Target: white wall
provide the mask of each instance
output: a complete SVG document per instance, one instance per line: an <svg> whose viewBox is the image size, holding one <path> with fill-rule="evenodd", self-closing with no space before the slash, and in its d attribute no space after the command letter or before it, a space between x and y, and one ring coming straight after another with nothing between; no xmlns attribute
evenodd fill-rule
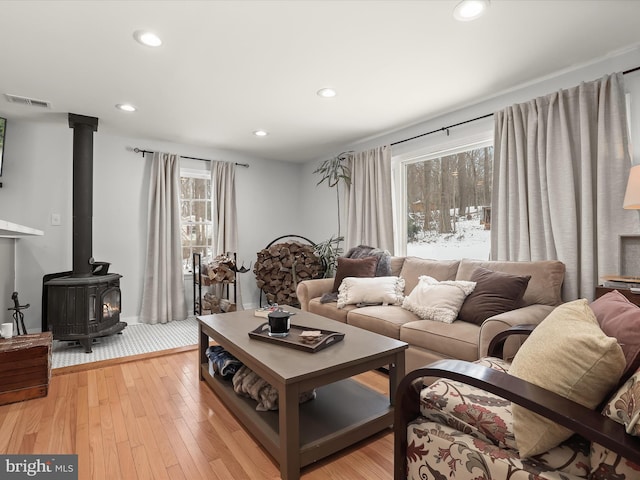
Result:
<svg viewBox="0 0 640 480"><path fill-rule="evenodd" d="M12 313L6 309L12 306L11 295L14 290L14 240L7 238L0 238L0 323L13 322Z"/></svg>
<svg viewBox="0 0 640 480"><path fill-rule="evenodd" d="M125 321L136 322L139 315L146 244L146 216L150 160L132 152L134 147L179 153L188 156L250 164L249 168L238 167L236 175L238 201L239 235L238 262L247 265L255 261L256 253L277 236L297 232L297 220L300 215L300 203L293 200L300 194L299 179L302 166L244 156L231 152L113 135L102 132L99 124L94 140L93 256L98 261L111 261L110 271L122 274L122 316ZM49 273L70 270L72 266L72 145L73 131L69 129L66 114L48 124L8 119L3 178L4 188L0 189L0 219L43 230L45 236L19 239L17 245L17 288L22 303L30 303L32 307L24 312L28 331L39 331L41 326L42 277ZM5 254L4 240L0 240L0 268L2 280L0 295L9 297L13 288L13 256ZM255 285L253 272L239 275L244 305L248 308L257 305L259 293ZM60 213L62 226L50 226L50 213Z"/></svg>
<svg viewBox="0 0 640 480"><path fill-rule="evenodd" d="M312 162L303 165L300 172L299 184L303 193L300 197L300 203L303 213L299 219L299 234L304 236L316 243L328 240L332 235L336 236L338 232L337 217L337 201L335 188L329 188L326 183L317 186L320 176L312 173L320 164L320 162ZM344 237L344 221L340 232ZM345 200L341 199L341 208Z"/></svg>

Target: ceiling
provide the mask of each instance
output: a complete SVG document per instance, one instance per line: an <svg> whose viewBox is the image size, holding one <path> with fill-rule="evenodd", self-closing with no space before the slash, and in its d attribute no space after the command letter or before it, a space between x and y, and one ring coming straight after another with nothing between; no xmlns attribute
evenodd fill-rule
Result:
<svg viewBox="0 0 640 480"><path fill-rule="evenodd" d="M99 131L135 137L231 150L252 156L295 162L330 157L350 143L432 118L550 74L597 59L640 42L640 1L492 0L486 16L472 22L457 22L451 14L458 0L388 1L75 1L0 1L0 92L52 102L50 109L14 104L0 97L0 116L66 123L67 111L100 118ZM154 49L134 42L133 31L149 28L161 37L164 45ZM334 87L339 95L328 99L315 95L321 87ZM129 102L139 109L134 113L119 112L114 105ZM259 128L270 133L261 139L252 134Z"/></svg>

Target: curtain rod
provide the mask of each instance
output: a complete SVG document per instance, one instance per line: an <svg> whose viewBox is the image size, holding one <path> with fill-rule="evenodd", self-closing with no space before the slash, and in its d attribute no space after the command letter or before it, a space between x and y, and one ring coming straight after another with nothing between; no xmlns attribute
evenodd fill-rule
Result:
<svg viewBox="0 0 640 480"><path fill-rule="evenodd" d="M136 147L132 150L136 153L141 153L143 157L147 153L151 154L155 153L154 151L150 151ZM201 158L181 155L179 156L182 158L203 161L211 162L213 160ZM247 168L249 168L250 165L247 163L239 163L235 162L236 167L237 166L241 166Z"/></svg>
<svg viewBox="0 0 640 480"><path fill-rule="evenodd" d="M493 116L493 113L488 114L461 122L428 132L421 134L402 140L391 143L390 145L393 146L425 136L433 134L441 131L446 132L447 136L449 135L449 129L455 127Z"/></svg>
<svg viewBox="0 0 640 480"><path fill-rule="evenodd" d="M390 145L393 146L407 142L418 138L440 132L446 132L447 136L449 135L449 129L455 127L472 122L493 116L493 113L491 113L468 120L444 127L408 138L391 143ZM634 68L626 70L621 73L624 75L629 74L640 70L640 66Z"/></svg>

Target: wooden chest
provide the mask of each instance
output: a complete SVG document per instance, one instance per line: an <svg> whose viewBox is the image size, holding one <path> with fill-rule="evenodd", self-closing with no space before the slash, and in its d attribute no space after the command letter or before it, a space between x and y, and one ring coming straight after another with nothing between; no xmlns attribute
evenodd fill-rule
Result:
<svg viewBox="0 0 640 480"><path fill-rule="evenodd" d="M51 356L52 336L51 332L39 333L15 336L10 339L0 339L0 405L47 396L51 370Z"/></svg>

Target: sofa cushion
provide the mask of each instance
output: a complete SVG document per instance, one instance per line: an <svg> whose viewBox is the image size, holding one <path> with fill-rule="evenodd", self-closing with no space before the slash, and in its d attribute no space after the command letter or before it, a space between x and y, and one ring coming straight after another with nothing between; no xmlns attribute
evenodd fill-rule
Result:
<svg viewBox="0 0 640 480"><path fill-rule="evenodd" d="M338 257L337 262L336 274L333 286L333 292L337 292L342 280L347 277L374 277L378 261L378 257L369 257L354 259L343 257Z"/></svg>
<svg viewBox="0 0 640 480"><path fill-rule="evenodd" d="M562 287L565 271L565 265L559 261L534 261L528 262L506 261L486 261L463 259L460 263L455 280L470 280L472 275L476 268L481 267L494 271L504 272L516 275L530 275L531 277L522 300L523 306L535 304L543 304L555 306L562 303Z"/></svg>
<svg viewBox="0 0 640 480"><path fill-rule="evenodd" d="M417 320L402 325L400 332L400 340L407 342L411 345L437 353L445 358L453 358L470 361L478 360L478 339L480 327L474 324L456 321L451 324L447 324L430 320Z"/></svg>
<svg viewBox="0 0 640 480"><path fill-rule="evenodd" d="M488 318L514 309L519 306L530 279L529 275L518 276L502 272L496 272L479 266L474 271L470 280L476 283L474 290L464 301L457 317L461 320L481 325Z"/></svg>
<svg viewBox="0 0 640 480"><path fill-rule="evenodd" d="M584 444L566 443L539 457L521 460L515 450L499 447L490 442L483 441L470 433L464 432L440 423L427 421L422 417L418 417L407 426L407 475L402 478L413 479L465 480L503 479L516 480L584 480L588 464L588 456L584 449ZM628 476L626 480L636 477Z"/></svg>
<svg viewBox="0 0 640 480"><path fill-rule="evenodd" d="M436 453L429 458L443 458L459 455L461 460L470 457L471 451L475 461L481 456L486 456L486 462L460 462L460 469L456 471L456 479L464 470L463 465L467 466L470 475L461 477L467 479L492 478L499 479L503 478L516 479L547 478L545 474L552 474L551 478L563 478L586 477L589 470L589 454L588 443L577 436L555 448L533 459L519 459L513 432L513 423L511 411L511 403L496 395L458 381L447 379L440 379L420 391L420 409L421 415L413 425L425 426L430 421L432 426L440 425L444 428L451 428L450 436L442 438L450 444L442 449L432 449ZM503 372L508 371L509 363L501 359L486 357L474 363ZM460 441L463 437L462 432L474 439L463 447ZM448 473L446 462L441 473ZM438 464L443 462L437 462L433 465L438 471ZM541 476L530 476L534 471ZM482 471L485 465L490 471ZM556 470L564 473L557 476ZM480 471L486 475L477 475ZM451 443L454 437L456 444ZM418 476L409 478L424 478Z"/></svg>
<svg viewBox="0 0 640 480"><path fill-rule="evenodd" d="M577 402L589 408L595 408L618 382L625 367L625 359L622 350L615 339L605 335L600 328L593 312L584 298L559 306L539 324L515 355L509 373L515 376ZM573 434L570 430L557 424L518 405L513 404L514 432L521 457L533 456L553 448Z"/></svg>
<svg viewBox="0 0 640 480"><path fill-rule="evenodd" d="M455 281L449 280L441 282L429 276L421 275L418 284L404 300L402 304L402 307L414 313L420 318L424 320L432 320L447 323L451 323L457 319L460 308L467 297L474 290L475 282L463 281Z"/></svg>
<svg viewBox="0 0 640 480"><path fill-rule="evenodd" d="M640 365L640 308L631 302L616 289L591 302L590 307L594 312L600 326L605 334L617 339L625 355L626 367L622 377L626 380Z"/></svg>
<svg viewBox="0 0 640 480"><path fill-rule="evenodd" d="M315 314L334 320L339 321L343 323L347 323L347 316L350 311L356 309L356 305L347 305L342 309L338 309L335 302L327 303L322 303L319 297L309 301L308 306L308 311Z"/></svg>
<svg viewBox="0 0 640 480"><path fill-rule="evenodd" d="M388 276L384 277L361 278L347 277L340 284L337 302L337 307L342 309L345 305L356 304L371 304L394 305L399 305L403 302L404 284L404 279L397 277Z"/></svg>
<svg viewBox="0 0 640 480"><path fill-rule="evenodd" d="M459 262L458 260L440 260L424 259L416 257L406 257L400 274L405 280L405 295L409 295L414 288L418 284L420 275L426 275L434 278L439 281L451 280L455 280Z"/></svg>
<svg viewBox="0 0 640 480"><path fill-rule="evenodd" d="M369 306L360 308L352 309L347 317L347 323L360 328L392 338L399 339L401 327L406 323L416 321L417 317L412 313L399 306Z"/></svg>
<svg viewBox="0 0 640 480"><path fill-rule="evenodd" d="M515 449L516 445L512 430L511 402L504 399L497 395L457 381L442 378L420 390L420 413L425 419L453 427L462 432L474 431L473 436L497 445ZM511 364L498 358L486 357L474 363L506 373Z"/></svg>
<svg viewBox="0 0 640 480"><path fill-rule="evenodd" d="M430 475L408 477L416 478L439 478L434 472L444 473L444 478L450 478L448 460L455 457L460 460L455 477L467 479L491 478L500 479L504 478L515 479L547 478L546 474L552 474L549 478L564 478L586 477L589 471L589 444L577 436L534 459L519 459L517 453L517 448L513 432L513 422L510 402L496 395L458 381L447 379L440 379L420 390L420 416L409 427L408 436L416 447L411 453L418 454L427 450L434 453L423 457L423 462L428 458L433 468ZM503 372L508 371L509 363L497 358L484 358L474 363ZM450 429L448 435L441 437L445 444L437 448L428 438L435 439L434 428ZM429 424L430 434L415 437L418 428L425 428ZM411 465L417 460L416 455L407 462L413 472L419 472ZM461 439L468 435L472 440L462 444ZM479 456L486 456L486 462L478 462ZM556 470L562 471L563 475L557 475ZM535 471L540 477L533 475Z"/></svg>

